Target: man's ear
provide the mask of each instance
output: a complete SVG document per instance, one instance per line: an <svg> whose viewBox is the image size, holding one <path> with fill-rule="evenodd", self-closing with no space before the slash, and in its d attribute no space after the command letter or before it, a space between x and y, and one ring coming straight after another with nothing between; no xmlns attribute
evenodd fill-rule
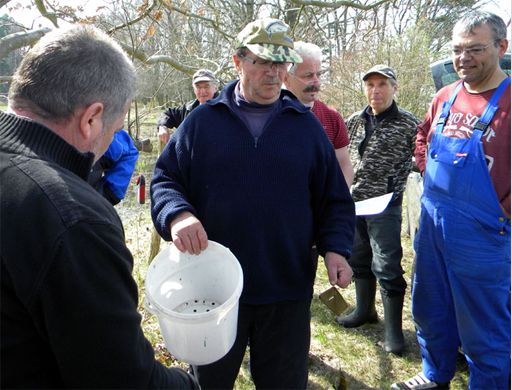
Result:
<svg viewBox="0 0 512 390"><path fill-rule="evenodd" d="M288 72L287 73L286 71L285 76L283 81L287 89L289 89L288 86L288 80L290 76Z"/></svg>
<svg viewBox="0 0 512 390"><path fill-rule="evenodd" d="M503 58L503 57L505 54L509 45L509 43L507 39L501 39L503 40L499 41L498 48L499 46L499 58Z"/></svg>
<svg viewBox="0 0 512 390"><path fill-rule="evenodd" d="M239 74L240 70L240 63L241 61L239 57L235 54L232 56L235 67L235 69Z"/></svg>
<svg viewBox="0 0 512 390"><path fill-rule="evenodd" d="M103 127L103 120L104 108L103 103L95 102L85 108L81 115L79 119L79 130L81 135L84 140L89 140L101 131Z"/></svg>

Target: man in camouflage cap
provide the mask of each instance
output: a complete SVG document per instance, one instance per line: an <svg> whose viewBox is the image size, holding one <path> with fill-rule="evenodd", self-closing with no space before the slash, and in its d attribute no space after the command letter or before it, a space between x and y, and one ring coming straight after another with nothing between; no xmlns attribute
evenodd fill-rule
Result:
<svg viewBox="0 0 512 390"><path fill-rule="evenodd" d="M315 116L289 92L280 88L291 63L301 61L288 34L288 26L279 20L263 19L251 23L238 35L233 60L240 79L226 86L217 98L210 100L193 111L174 134L157 162L151 188L153 222L164 239L172 241L181 252L199 253L206 247L209 239L227 246L239 260L244 273L244 286L239 304L237 338L227 355L213 364L192 367L203 389L233 389L248 344L251 352L250 371L256 388L275 389L305 389L307 385L310 336L310 309L316 265L309 255L314 242L324 259L331 283L346 288L353 275L346 259L350 256L354 229L354 205L338 164L334 151Z"/></svg>

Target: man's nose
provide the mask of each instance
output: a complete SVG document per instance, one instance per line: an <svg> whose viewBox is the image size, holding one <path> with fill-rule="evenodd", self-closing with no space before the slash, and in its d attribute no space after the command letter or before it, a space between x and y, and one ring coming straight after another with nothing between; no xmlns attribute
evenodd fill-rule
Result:
<svg viewBox="0 0 512 390"><path fill-rule="evenodd" d="M462 52L459 57L460 60L463 61L468 61L472 59L472 55L467 51L469 50L462 50Z"/></svg>
<svg viewBox="0 0 512 390"><path fill-rule="evenodd" d="M267 68L267 72L273 75L277 75L281 70L282 69L278 68L277 64L273 63L271 63L271 65Z"/></svg>

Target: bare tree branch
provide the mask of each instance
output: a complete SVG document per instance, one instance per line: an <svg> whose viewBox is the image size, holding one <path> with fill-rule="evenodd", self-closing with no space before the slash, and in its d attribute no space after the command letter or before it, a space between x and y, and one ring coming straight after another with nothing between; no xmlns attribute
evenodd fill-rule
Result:
<svg viewBox="0 0 512 390"><path fill-rule="evenodd" d="M57 28L59 27L57 22L57 18L56 15L47 11L44 3L43 0L34 0L34 2L42 16L46 17L47 19L51 21L53 25Z"/></svg>
<svg viewBox="0 0 512 390"><path fill-rule="evenodd" d="M10 0L0 0L0 8L4 6L8 3L9 3Z"/></svg>
<svg viewBox="0 0 512 390"><path fill-rule="evenodd" d="M203 21L207 23L216 31L226 38L227 40L232 41L234 37L224 32L217 21L183 9L173 6L170 1L166 1L164 0L163 3L166 8L172 11L175 11L187 17L198 19Z"/></svg>
<svg viewBox="0 0 512 390"><path fill-rule="evenodd" d="M14 50L18 49L25 46L30 45L34 43L51 30L51 29L46 27L26 32L21 32L9 34L2 38L0 38L0 58L5 58L7 54Z"/></svg>
<svg viewBox="0 0 512 390"><path fill-rule="evenodd" d="M128 54L142 62L146 64L151 65L157 63L165 63L171 66L177 70L189 75L192 76L193 74L198 68L191 67L180 63L172 59L172 57L165 55L153 55L148 57L144 52L135 49L129 45L119 42L122 47Z"/></svg>
<svg viewBox="0 0 512 390"><path fill-rule="evenodd" d="M155 7L157 4L157 0L152 0L151 4L142 12L135 18L124 23L117 25L106 32L110 35L116 31L135 24L136 23L149 16L151 12Z"/></svg>
<svg viewBox="0 0 512 390"><path fill-rule="evenodd" d="M320 0L289 0L293 3L302 6L315 6L323 8L329 8L336 9L342 7L349 7L358 9L366 11L373 9L383 4L392 1L390 0L381 0L369 5L364 5L357 2L344 0L336 1L332 2L328 2Z"/></svg>

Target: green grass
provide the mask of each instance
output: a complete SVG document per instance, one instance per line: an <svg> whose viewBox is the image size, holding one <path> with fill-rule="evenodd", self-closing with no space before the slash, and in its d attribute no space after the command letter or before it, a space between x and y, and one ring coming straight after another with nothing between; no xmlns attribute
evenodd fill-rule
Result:
<svg viewBox="0 0 512 390"><path fill-rule="evenodd" d="M314 297L312 305L312 318L311 322L312 334L310 357L309 389L338 389L340 382L346 382L347 389L388 389L393 382L406 379L418 373L421 369L421 360L411 317L410 300L410 286L408 286L404 309L404 333L408 350L400 357L384 353L377 343L383 339L383 315L381 299L378 291L376 298L379 320L378 324L368 324L356 329L346 329L336 324L333 314L318 300L318 294L329 287L323 261L319 261ZM127 244L134 256L135 263L134 276L139 286L140 296L139 309L143 317L142 323L145 334L154 346L157 359L167 365L187 367L184 363L176 361L166 350L160 334L156 318L146 311L143 304L144 290L144 281L150 244L150 239L153 228L149 212L149 198L144 206L137 204L134 189L135 178L142 172L146 177L147 189L149 195L149 184L156 157L156 153L141 153L127 198L117 206L125 227ZM406 280L410 281L413 256L410 240L404 231L402 235L402 243L404 250L403 264ZM451 388L455 390L467 389L468 381L468 373L465 363L461 360ZM247 367L248 356L246 357L235 386L236 390L248 390L254 388ZM352 308L355 302L354 284L351 284L348 288L340 291ZM144 125L143 135L151 136L155 151L157 143L152 122ZM161 248L168 244L161 242Z"/></svg>

